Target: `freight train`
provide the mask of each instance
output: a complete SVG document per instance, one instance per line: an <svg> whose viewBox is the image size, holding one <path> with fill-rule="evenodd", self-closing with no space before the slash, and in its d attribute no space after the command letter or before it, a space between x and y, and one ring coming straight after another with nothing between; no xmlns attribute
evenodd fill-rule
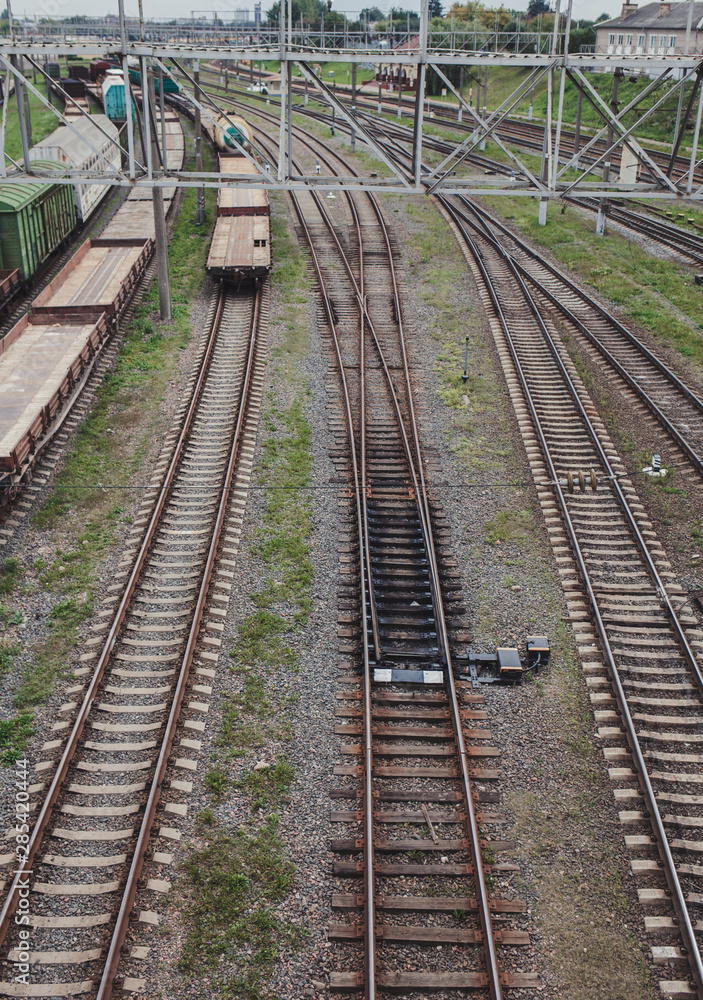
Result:
<svg viewBox="0 0 703 1000"><path fill-rule="evenodd" d="M110 185L60 184L51 182L50 175L63 176L71 169L94 170L107 169L108 164L120 168L120 151L109 138L117 139L117 129L105 116L97 115L74 120L71 128L62 125L29 150L31 167L36 174L47 175L47 183L0 183L0 310L9 304L22 287L27 288L44 264L69 238L79 225L85 223L107 193Z"/></svg>
<svg viewBox="0 0 703 1000"><path fill-rule="evenodd" d="M264 187L248 187L226 186L219 189L217 203L217 217L206 267L207 274L215 278L241 281L264 277L271 271L270 211L268 192ZM214 140L220 151L219 162L220 173L242 177L259 176L259 169L242 153L244 149L258 159L253 144L253 133L248 123L241 117L219 118L214 129Z"/></svg>

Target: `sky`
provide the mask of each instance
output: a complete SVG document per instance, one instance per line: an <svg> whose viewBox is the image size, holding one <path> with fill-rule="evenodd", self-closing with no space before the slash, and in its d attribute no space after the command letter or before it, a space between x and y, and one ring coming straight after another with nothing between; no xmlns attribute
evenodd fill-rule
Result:
<svg viewBox="0 0 703 1000"><path fill-rule="evenodd" d="M11 0L14 16L19 17L25 14L30 17L55 16L59 17L80 14L92 16L117 12L117 1L92 0ZM253 11L254 0L200 0L200 7L197 0L143 0L145 17L189 17L193 10L205 13L218 12L218 16L226 20L229 12L242 9ZM573 17L594 19L604 12L612 16L619 13L622 0L573 0ZM391 6L390 0L375 3L371 0L334 0L333 8L354 18L363 7L377 6L386 12ZM418 0L395 0L394 6L412 10L419 10ZM128 14L138 15L138 4L133 0L127 0L126 7ZM527 0L523 2L507 0L504 6L515 9L526 8ZM262 0L264 13L274 0ZM486 6L499 6L499 0L486 0ZM443 0L445 11L451 6L453 0Z"/></svg>

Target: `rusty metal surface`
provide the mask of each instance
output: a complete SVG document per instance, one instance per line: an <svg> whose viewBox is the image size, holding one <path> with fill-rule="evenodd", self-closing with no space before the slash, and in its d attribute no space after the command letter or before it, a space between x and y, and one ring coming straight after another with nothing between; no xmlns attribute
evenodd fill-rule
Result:
<svg viewBox="0 0 703 1000"><path fill-rule="evenodd" d="M265 216L233 216L218 218L216 223L206 267L208 272L214 276L227 276L236 272L247 271L260 275L267 273L271 266L270 234L269 219ZM255 246L256 240L261 245Z"/></svg>
<svg viewBox="0 0 703 1000"><path fill-rule="evenodd" d="M32 442L45 427L60 404L62 396L67 395L73 383L102 340L106 329L104 321L94 319L82 325L27 324L22 321L24 329L0 357L0 469L15 471L31 447Z"/></svg>

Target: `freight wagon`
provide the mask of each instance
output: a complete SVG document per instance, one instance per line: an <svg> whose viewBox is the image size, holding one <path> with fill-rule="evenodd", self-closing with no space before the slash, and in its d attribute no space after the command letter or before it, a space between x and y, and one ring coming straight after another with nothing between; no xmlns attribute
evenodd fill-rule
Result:
<svg viewBox="0 0 703 1000"><path fill-rule="evenodd" d="M121 154L116 142L118 138L118 128L104 115L95 115L90 118L80 117L72 123L73 129L62 125L30 149L30 161L51 160L77 170L107 171L109 165L119 170L121 163ZM85 222L109 190L109 185L89 184L76 184L74 188L74 198L79 221Z"/></svg>
<svg viewBox="0 0 703 1000"><path fill-rule="evenodd" d="M109 69L102 83L101 88L102 100L105 112L111 121L117 121L122 122L126 120L126 101L124 77L122 71L117 69ZM133 119L135 116L134 107L132 107Z"/></svg>
<svg viewBox="0 0 703 1000"><path fill-rule="evenodd" d="M18 269L23 282L28 282L47 259L71 234L76 225L76 213L72 185L54 184L48 182L44 184L26 183L5 183L0 186L0 269ZM60 174L64 171L56 162L36 160L33 166L43 172Z"/></svg>
<svg viewBox="0 0 703 1000"><path fill-rule="evenodd" d="M254 278L264 278L271 270L271 261L269 203L267 190L263 187L238 187L235 182L232 186L222 187L218 193L218 213L206 268L207 273L212 277L239 281ZM257 168L243 156L224 156L220 155L220 173L250 177L259 174ZM251 130L245 122L237 120L237 131L248 139L247 145L251 146ZM220 127L218 131L223 134L224 129Z"/></svg>
<svg viewBox="0 0 703 1000"><path fill-rule="evenodd" d="M164 94L180 93L180 89L177 83L169 77L164 77ZM130 82L141 89L141 72L137 69L130 68L129 72ZM154 73L154 82L155 92L158 96L160 92L159 80L158 76Z"/></svg>

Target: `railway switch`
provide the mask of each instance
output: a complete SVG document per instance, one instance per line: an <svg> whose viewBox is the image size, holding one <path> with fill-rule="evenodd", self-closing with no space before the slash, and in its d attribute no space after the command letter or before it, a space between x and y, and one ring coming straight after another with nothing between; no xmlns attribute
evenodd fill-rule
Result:
<svg viewBox="0 0 703 1000"><path fill-rule="evenodd" d="M513 647L498 647L493 653L478 653L468 646L466 655L454 657L461 669L468 668L465 673L459 673L461 678L470 681L474 688L484 684L519 684L524 674L546 665L549 661L550 651L548 640L545 636L528 636L526 643L526 652L525 661L521 659L518 649Z"/></svg>
<svg viewBox="0 0 703 1000"><path fill-rule="evenodd" d="M540 666L545 666L549 663L550 649L547 637L543 636L529 636L526 641L526 655L527 665L526 670L531 671Z"/></svg>

